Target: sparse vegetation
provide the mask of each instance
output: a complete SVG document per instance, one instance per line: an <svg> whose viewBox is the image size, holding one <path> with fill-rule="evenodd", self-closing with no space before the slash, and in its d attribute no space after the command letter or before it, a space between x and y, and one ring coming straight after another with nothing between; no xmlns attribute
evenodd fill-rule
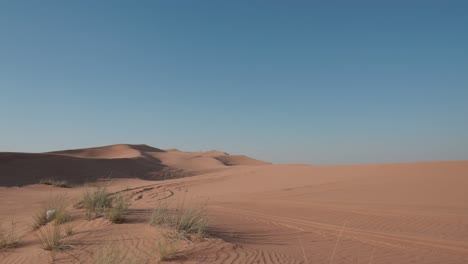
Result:
<svg viewBox="0 0 468 264"><path fill-rule="evenodd" d="M159 259L162 261L167 261L172 259L176 256L177 250L174 244L167 241L161 241L158 243Z"/></svg>
<svg viewBox="0 0 468 264"><path fill-rule="evenodd" d="M71 246L66 244L65 244L62 239L61 230L59 225L55 225L51 228L50 226L44 227L38 231L37 235L41 243L41 247L45 250L49 251L53 251L62 250L67 248Z"/></svg>
<svg viewBox="0 0 468 264"><path fill-rule="evenodd" d="M63 180L46 179L42 179L41 181L40 179L40 184L50 185L59 187L64 188L71 188L71 186L67 181Z"/></svg>
<svg viewBox="0 0 468 264"><path fill-rule="evenodd" d="M103 213L108 209L112 207L112 200L109 194L105 188L99 188L92 192L86 192L83 199L83 206L86 211L86 215L89 220L96 218Z"/></svg>
<svg viewBox="0 0 468 264"><path fill-rule="evenodd" d="M62 204L57 205L55 211L56 209L54 216L55 221L55 225L59 225L67 222L71 220L71 216L70 215L66 209L65 204L62 203Z"/></svg>
<svg viewBox="0 0 468 264"><path fill-rule="evenodd" d="M179 206L181 207L175 210L171 210L167 207L156 208L153 212L150 221L150 225L159 225L166 226L176 229L179 233L188 234L195 234L203 235L206 231L206 223L205 212L203 207L190 208L184 208L183 206Z"/></svg>
<svg viewBox="0 0 468 264"><path fill-rule="evenodd" d="M107 216L108 219L113 223L120 223L124 221L124 219L128 212L128 208L130 204L129 199L126 198L122 196L118 196L117 198L113 199L112 203L112 207L108 209Z"/></svg>
<svg viewBox="0 0 468 264"><path fill-rule="evenodd" d="M204 234L206 230L206 226L205 211L201 208L192 208L188 209L183 209L180 213L176 215L175 219L174 228L180 232L189 233L196 233L200 235Z"/></svg>
<svg viewBox="0 0 468 264"><path fill-rule="evenodd" d="M19 236L16 234L15 229L15 223L11 222L11 228L7 230L4 230L0 228L0 250L2 250L16 247L18 244L19 240Z"/></svg>
<svg viewBox="0 0 468 264"><path fill-rule="evenodd" d="M59 225L69 221L71 218L66 208L66 203L64 197L59 196L49 200L47 204L39 209L33 216L33 229L37 229L41 227L54 220L56 225ZM46 212L50 210L55 210L55 212L48 216Z"/></svg>
<svg viewBox="0 0 468 264"><path fill-rule="evenodd" d="M37 229L44 225L46 225L49 221L49 220L47 216L47 207L42 207L44 208L40 208L33 216L33 229Z"/></svg>
<svg viewBox="0 0 468 264"><path fill-rule="evenodd" d="M166 207L161 207L153 210L150 221L150 225L168 225L171 221L170 217L171 218L169 209Z"/></svg>
<svg viewBox="0 0 468 264"><path fill-rule="evenodd" d="M85 192L81 206L86 210L86 216L88 220L94 219L100 216L104 216L112 222L115 223L120 223L124 221L124 219L128 212L128 208L130 204L129 199L121 195L117 196L116 198L112 198L110 192L109 194L105 188L98 188L92 192Z"/></svg>

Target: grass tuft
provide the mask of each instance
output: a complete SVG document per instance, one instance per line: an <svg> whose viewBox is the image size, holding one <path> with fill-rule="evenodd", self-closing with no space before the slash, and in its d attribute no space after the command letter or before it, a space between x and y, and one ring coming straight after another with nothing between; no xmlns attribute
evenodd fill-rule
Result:
<svg viewBox="0 0 468 264"><path fill-rule="evenodd" d="M177 251L176 247L173 244L166 241L161 241L163 242L159 242L158 245L159 257L160 261L168 261L173 259L176 257Z"/></svg>
<svg viewBox="0 0 468 264"><path fill-rule="evenodd" d="M180 232L187 233L196 233L200 235L205 234L206 230L206 226L205 211L201 208L189 208L191 209L186 209L176 216L174 225L175 229Z"/></svg>
<svg viewBox="0 0 468 264"><path fill-rule="evenodd" d="M42 207L44 208L40 208L33 216L33 229L37 229L44 225L46 225L49 221L49 220L47 216L47 207Z"/></svg>
<svg viewBox="0 0 468 264"><path fill-rule="evenodd" d="M99 215L104 213L108 209L112 207L112 200L109 194L105 188L98 188L92 192L85 192L83 199L83 206L86 211L86 216L88 220L91 220L98 217Z"/></svg>
<svg viewBox="0 0 468 264"><path fill-rule="evenodd" d="M37 235L41 243L41 247L45 250L50 251L54 251L66 249L67 248L71 246L69 245L68 245L63 242L60 227L59 225L55 225L52 229L50 226L46 227L43 228L38 231Z"/></svg>
<svg viewBox="0 0 468 264"><path fill-rule="evenodd" d="M56 206L54 218L55 220L55 225L58 225L63 224L70 221L71 219L71 217L66 208L64 204L63 204Z"/></svg>
<svg viewBox="0 0 468 264"><path fill-rule="evenodd" d="M112 207L108 210L107 214L107 218L113 223L121 223L124 221L125 217L128 213L128 208L130 204L129 199L126 198L122 196L118 196L117 198L113 199L112 203Z"/></svg>
<svg viewBox="0 0 468 264"><path fill-rule="evenodd" d="M206 221L205 212L204 208L200 207L194 208L184 208L182 207L172 211L165 207L163 207L154 209L150 221L150 225L156 225L167 226L173 228L180 233L185 234L197 234L203 236L206 232Z"/></svg>
<svg viewBox="0 0 468 264"><path fill-rule="evenodd" d="M0 250L2 250L16 247L17 246L19 242L19 238L15 231L15 225L12 221L11 226L11 228L10 229L6 231L0 228Z"/></svg>
<svg viewBox="0 0 468 264"><path fill-rule="evenodd" d="M156 226L154 225L168 225L171 221L171 217L169 209L166 207L160 207L162 208L158 208L154 209L152 215L151 214L150 225Z"/></svg>
<svg viewBox="0 0 468 264"><path fill-rule="evenodd" d="M33 216L33 229L37 229L45 225L49 222L55 220L55 224L58 225L62 224L71 220L71 217L66 209L65 198L61 196L57 196L57 197L50 199L47 204L40 208L38 210ZM47 210L55 210L55 213L49 217L47 215Z"/></svg>

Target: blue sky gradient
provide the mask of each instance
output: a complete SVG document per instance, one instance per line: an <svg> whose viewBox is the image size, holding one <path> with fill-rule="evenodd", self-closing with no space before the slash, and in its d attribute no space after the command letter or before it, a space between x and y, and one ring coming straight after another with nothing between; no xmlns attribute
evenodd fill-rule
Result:
<svg viewBox="0 0 468 264"><path fill-rule="evenodd" d="M122 143L143 143L162 148L179 148L185 150L201 150L218 149L279 163L335 164L468 159L468 1L33 1L9 0L0 2L0 151L17 151L34 152Z"/></svg>

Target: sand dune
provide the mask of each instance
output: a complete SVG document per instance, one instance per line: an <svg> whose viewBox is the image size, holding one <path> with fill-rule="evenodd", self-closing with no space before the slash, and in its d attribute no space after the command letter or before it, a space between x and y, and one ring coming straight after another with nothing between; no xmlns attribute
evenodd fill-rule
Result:
<svg viewBox="0 0 468 264"><path fill-rule="evenodd" d="M45 179L64 180L71 184L80 184L95 181L101 178L136 178L152 180L157 180L184 177L227 167L233 165L240 165L267 164L245 156L240 159L236 156L230 156L220 151L196 152L166 151L145 145L137 145L120 144L108 146L43 153L16 153L0 152L0 186L20 186L28 184L33 184ZM218 159L230 161L232 158L233 162L223 162Z"/></svg>
<svg viewBox="0 0 468 264"><path fill-rule="evenodd" d="M55 154L0 153L0 186L19 186L37 183L45 179L64 180L71 184L79 184L96 181L97 179L110 177L115 178L131 178L136 177L150 179L162 179L162 173L171 169L155 159L149 159L144 157L128 158L103 159L91 158L82 158L65 155ZM180 172L174 171L175 177Z"/></svg>
<svg viewBox="0 0 468 264"><path fill-rule="evenodd" d="M215 157L215 158L220 161L225 165L228 166L249 165L264 165L269 164L269 163L251 158L243 155L222 155Z"/></svg>
<svg viewBox="0 0 468 264"><path fill-rule="evenodd" d="M70 208L75 216L76 235L67 238L77 246L65 252L57 253L57 263L92 263L99 244L112 241L129 257L152 256L156 244L165 236L163 231L148 225L151 210L164 202L173 205L185 200L189 202L206 204L209 238L198 240L180 240L180 257L168 263L362 263L468 263L468 161L332 166L280 165L267 164L242 156L232 156L217 152L184 152L176 150L156 151L120 145L113 148L123 155L104 149L49 154L2 154L2 169L26 166L36 167L45 162L45 167L69 162L68 166L79 160L105 160L114 162L152 160L158 160L158 165L198 172L191 177L157 181L137 179L115 179L107 184L108 190L130 196L132 202L128 221L121 225L114 225L103 219L87 221L79 209ZM41 185L31 185L19 188L0 187L0 210L3 226L13 219L24 231L23 244L0 255L0 263L49 263L49 255L39 248L35 232L27 229L35 209L53 195L65 194L70 201L78 202L83 192L92 187L79 187L67 189ZM148 264L159 261L148 258Z"/></svg>
<svg viewBox="0 0 468 264"><path fill-rule="evenodd" d="M132 158L145 156L144 155L145 152L163 152L163 150L144 145L117 144L118 145L113 145L100 147L68 150L51 152L48 153L67 155L76 157L87 158L99 158L103 159L122 158Z"/></svg>

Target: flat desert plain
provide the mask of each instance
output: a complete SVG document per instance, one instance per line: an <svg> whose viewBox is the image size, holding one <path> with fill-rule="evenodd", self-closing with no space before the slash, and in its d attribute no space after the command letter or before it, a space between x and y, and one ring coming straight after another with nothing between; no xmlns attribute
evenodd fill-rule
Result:
<svg viewBox="0 0 468 264"><path fill-rule="evenodd" d="M328 166L296 165L277 165L238 155L230 155L219 151L197 152L185 152L174 149L163 150L143 145L114 145L102 147L43 153L0 153L0 220L3 238L14 235L17 242L0 250L0 263L302 263L324 263L328 264L351 263L372 264L383 263L468 263L468 161L423 162L416 163ZM123 197L130 203L128 213L120 223L113 223L105 216L87 217L82 201L85 194L105 189L112 197ZM177 231L172 225L150 224L155 209L175 214L190 210L202 212L203 232L188 233ZM55 220L34 228L34 215L52 201L61 201L70 216L64 224L56 224ZM44 250L44 234L58 228L61 245L52 250ZM66 187L54 186L55 182L62 182Z"/></svg>

